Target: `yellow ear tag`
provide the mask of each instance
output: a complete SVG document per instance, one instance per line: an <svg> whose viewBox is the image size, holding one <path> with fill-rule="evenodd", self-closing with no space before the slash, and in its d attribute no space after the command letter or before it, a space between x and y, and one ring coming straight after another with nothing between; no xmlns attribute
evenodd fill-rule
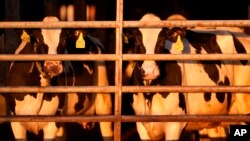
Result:
<svg viewBox="0 0 250 141"><path fill-rule="evenodd" d="M183 51L184 47L184 46L180 37L180 35L178 35L175 47L177 49L175 50L182 51Z"/></svg>
<svg viewBox="0 0 250 141"><path fill-rule="evenodd" d="M24 42L30 42L30 37L23 29L23 32L21 36L21 40Z"/></svg>
<svg viewBox="0 0 250 141"><path fill-rule="evenodd" d="M76 42L76 48L85 48L85 41L81 32Z"/></svg>

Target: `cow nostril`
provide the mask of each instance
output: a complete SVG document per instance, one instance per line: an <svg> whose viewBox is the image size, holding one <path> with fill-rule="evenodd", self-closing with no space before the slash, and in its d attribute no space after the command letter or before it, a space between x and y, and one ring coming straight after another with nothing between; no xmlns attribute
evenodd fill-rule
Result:
<svg viewBox="0 0 250 141"><path fill-rule="evenodd" d="M47 62L46 65L48 66L52 66L52 63L51 62Z"/></svg>
<svg viewBox="0 0 250 141"><path fill-rule="evenodd" d="M56 72L58 72L59 68L59 66L54 64L54 65L51 66L51 71Z"/></svg>

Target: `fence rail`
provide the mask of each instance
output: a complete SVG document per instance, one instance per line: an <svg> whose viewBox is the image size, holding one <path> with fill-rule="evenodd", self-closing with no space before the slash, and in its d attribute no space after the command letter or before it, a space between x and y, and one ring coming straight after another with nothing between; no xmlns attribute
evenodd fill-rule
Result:
<svg viewBox="0 0 250 141"><path fill-rule="evenodd" d="M250 60L250 54L182 54L184 55L176 54L159 54L155 55L151 54L122 54L121 57L123 61L128 60ZM33 61L54 60L60 60L64 61L68 60L75 61L87 61L100 60L115 61L120 59L120 55L114 54L95 54L91 55L83 54L74 55L70 54L66 55L67 54L49 55L45 55L41 54L37 55L27 55L15 54L17 55L9 54L3 54L5 55L0 55L0 61L29 61Z"/></svg>
<svg viewBox="0 0 250 141"><path fill-rule="evenodd" d="M115 86L51 86L47 87L31 86L18 86L14 87L14 86L9 87L7 86L3 86L5 87L0 87L0 93L32 93L36 92L55 93L71 93L75 92L84 93L90 92L90 91L94 93L99 92L106 93L110 93L119 91L119 90L124 93L147 92L183 92L190 93L211 92L228 92L249 93L250 95L250 86L122 86L121 89L120 89Z"/></svg>
<svg viewBox="0 0 250 141"><path fill-rule="evenodd" d="M99 115L92 116L84 115L78 116L80 115L62 116L48 116L42 115L34 116L30 116L26 115L28 116L0 116L0 122L18 122L16 121L23 122L33 122L35 121L46 122L50 121L55 122L75 122L79 121L94 122L102 121L107 122L134 122L138 121L145 122L167 122L165 121L174 122L193 122L191 121L198 122L250 122L250 115L152 115L148 116L142 115L135 115L137 116L132 115L122 116L110 115L106 115L98 116Z"/></svg>
<svg viewBox="0 0 250 141"><path fill-rule="evenodd" d="M232 27L249 27L250 25L250 20L198 20L189 20L185 21L163 21L157 22L149 21L151 22L142 21L122 21L120 26L117 21L67 21L49 22L49 24L46 22L27 22L23 21L17 22L0 22L0 28L73 28L71 27L78 28L118 28L116 27L122 26L123 28L142 27L171 27L175 26L184 27Z"/></svg>

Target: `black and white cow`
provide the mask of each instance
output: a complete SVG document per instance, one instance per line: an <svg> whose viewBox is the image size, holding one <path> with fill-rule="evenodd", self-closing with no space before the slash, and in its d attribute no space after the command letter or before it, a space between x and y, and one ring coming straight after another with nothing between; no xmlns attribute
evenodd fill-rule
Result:
<svg viewBox="0 0 250 141"><path fill-rule="evenodd" d="M154 60L147 60L143 61L131 61L124 64L124 74L123 78L124 82L130 85L181 85L181 76L177 75L167 75L174 72L178 73L178 69L180 69L176 63L176 61L170 62L168 67L177 69L172 72L168 73L162 72L165 68L160 68ZM137 93L133 94L133 101L132 106L134 110L136 115L185 115L185 103L184 94L180 93L167 93ZM124 53L141 54L155 54L164 53L161 49L164 49L166 37L164 31L160 28L135 28L133 29L124 29L124 38L123 51ZM141 140L147 140L151 139L156 140L164 138L165 133L165 139L178 139L182 130L187 123L167 122L164 124L157 122L147 123L141 122L137 122L136 124ZM158 17L152 14L145 14L140 21L162 21Z"/></svg>
<svg viewBox="0 0 250 141"><path fill-rule="evenodd" d="M144 85L167 86L171 85L194 86L243 85L247 85L249 80L249 66L247 60L235 61L195 61L191 60L187 61L161 61L146 60L142 61L132 61L126 64L124 76L129 84L136 85ZM243 42L243 39L236 38L234 34L226 30L206 32L201 33L183 28L174 27L169 29L165 28L146 28L124 29L124 43L123 48L127 53L146 54L210 54L214 53L218 54L227 53L246 53L250 51L246 46L249 42L249 38ZM236 106L232 106L231 101L232 93L215 92L217 93L206 92L198 94L186 93L174 93L166 92L164 93L137 93L133 94L133 101L132 105L136 115L182 115L186 114L190 115L227 114L231 111L235 113L244 113L240 112L240 108ZM152 139L155 140L163 138L166 140L178 140L180 136L181 132L184 127L191 130L196 129L211 128L216 126L220 123L203 123L192 122L188 123L182 122L166 122L162 123L158 122L137 122L137 128L141 139L146 140ZM162 21L158 17L152 14L145 14L140 21ZM232 99L238 99L248 108L247 101L245 98L246 94L238 95L239 99L235 94ZM250 113L246 109L245 113ZM237 107L235 111L233 107Z"/></svg>
<svg viewBox="0 0 250 141"><path fill-rule="evenodd" d="M63 72L63 67L61 61L13 61L10 66L7 82L7 86L49 86L54 84L53 79ZM28 29L26 30L22 30L20 34L21 42L20 40L20 45L16 50L15 54L56 54L63 53L66 46L65 42L66 38L66 34L60 29ZM6 96L8 106L12 115L54 115L57 113L61 99L60 95L52 93L7 93ZM16 139L26 139L26 132L28 131L38 134L41 129L44 135L43 138L46 139L54 139L57 135L58 131L58 127L55 122L11 122L12 130ZM46 23L53 21L58 21L57 17L45 17L43 21Z"/></svg>
<svg viewBox="0 0 250 141"><path fill-rule="evenodd" d="M107 76L106 66L105 61L70 61L69 65L64 65L65 70L65 74L63 74L58 77L59 85L74 86L108 86L109 84ZM112 115L112 104L111 97L110 93L95 93L89 92L87 93L70 93L66 94L65 101L62 113L65 115ZM75 29L68 31L67 45L66 49L68 54L76 54L80 55L89 54L103 54L104 47L100 41L96 38L90 35L86 29ZM100 122L100 128L103 140L112 140L113 136L112 123L108 122ZM90 129L94 127L92 123L88 123L84 121L78 123L80 123L84 129ZM71 139L73 138L78 139L74 133L69 133L72 135L66 135L66 138ZM66 128L72 126L70 123L65 126ZM72 132L71 128L68 129Z"/></svg>

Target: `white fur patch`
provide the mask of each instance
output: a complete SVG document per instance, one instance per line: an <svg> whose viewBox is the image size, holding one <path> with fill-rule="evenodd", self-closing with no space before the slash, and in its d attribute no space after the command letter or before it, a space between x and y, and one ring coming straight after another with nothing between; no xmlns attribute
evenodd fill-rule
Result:
<svg viewBox="0 0 250 141"><path fill-rule="evenodd" d="M139 28L140 32L141 30L143 41L143 43L146 49L146 54L154 54L154 51L155 47L158 37L159 34L162 29L160 28ZM144 15L140 21L153 21L155 22L160 21L162 20L158 17L152 14L147 14L145 15Z"/></svg>
<svg viewBox="0 0 250 141"><path fill-rule="evenodd" d="M47 44L49 49L48 50L48 54L57 54L57 47L59 43L60 33L61 33L61 29L42 29L42 35L44 39L45 44ZM59 21L58 18L54 17L45 17L43 21L44 22L46 23L44 24L49 24L49 22L52 22Z"/></svg>
<svg viewBox="0 0 250 141"><path fill-rule="evenodd" d="M139 28L140 32L142 33L142 37L143 43L145 47L146 51L146 54L154 54L154 52L156 45L158 37L159 34L162 29L160 28ZM153 79L157 78L159 75L159 70L155 62L156 61L153 61L145 60L142 65L143 70L145 71L145 75L144 79L150 80ZM143 16L140 21L155 21L153 22L161 21L161 19L153 14L147 14Z"/></svg>

